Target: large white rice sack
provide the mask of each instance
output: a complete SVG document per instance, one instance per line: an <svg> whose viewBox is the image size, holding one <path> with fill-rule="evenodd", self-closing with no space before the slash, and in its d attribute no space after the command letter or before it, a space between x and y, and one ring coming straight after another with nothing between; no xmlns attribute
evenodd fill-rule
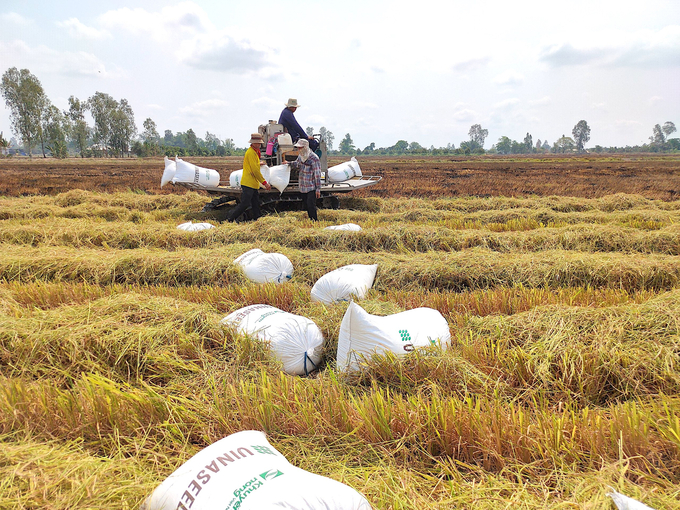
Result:
<svg viewBox="0 0 680 510"><path fill-rule="evenodd" d="M228 436L203 449L176 470L156 488L141 506L141 510L254 510L274 509L303 510L372 510L368 501L356 490L340 482L295 467L267 441L265 434L259 431L246 430Z"/></svg>
<svg viewBox="0 0 680 510"><path fill-rule="evenodd" d="M358 177L363 176L358 162L355 157L352 157L350 161L334 166L328 169L328 179L332 182L339 182L348 180L356 176Z"/></svg>
<svg viewBox="0 0 680 510"><path fill-rule="evenodd" d="M346 224L329 226L324 229L325 230L329 230L350 231L361 231L362 229L359 225L352 223L348 223Z"/></svg>
<svg viewBox="0 0 680 510"><path fill-rule="evenodd" d="M176 158L176 170L175 175L172 179L172 183L183 182L198 184L203 186L218 187L220 180L220 174L215 170L203 168L184 161L182 159Z"/></svg>
<svg viewBox="0 0 680 510"><path fill-rule="evenodd" d="M164 158L165 168L162 177L160 186L162 187L166 184L172 181L175 175L176 171L176 162L171 160L166 156Z"/></svg>
<svg viewBox="0 0 680 510"><path fill-rule="evenodd" d="M655 510L650 507L634 499L613 490L606 494L611 497L615 504L618 510Z"/></svg>
<svg viewBox="0 0 680 510"><path fill-rule="evenodd" d="M177 229L188 231L199 231L211 229L215 228L215 226L209 223L197 223L187 222L177 226Z"/></svg>
<svg viewBox="0 0 680 510"><path fill-rule="evenodd" d="M450 343L450 331L447 322L439 311L429 308L418 308L383 317L369 314L356 303L351 302L343 318L339 334L337 356L337 366L339 370L355 370L359 368L362 358L366 358L375 353L382 353L390 351L398 355L403 355L420 347L431 345L446 345Z"/></svg>
<svg viewBox="0 0 680 510"><path fill-rule="evenodd" d="M235 171L231 172L229 180L230 184L231 187L235 187L240 188L241 186L240 182L242 177L243 169L242 169Z"/></svg>
<svg viewBox="0 0 680 510"><path fill-rule="evenodd" d="M273 353L283 364L283 369L286 373L294 375L306 375L316 369L321 357L321 349L324 341L322 332L314 322L302 316L289 313L272 306L263 304L257 304L242 308L230 314L222 320L221 324L234 326L239 333L249 334L269 343Z"/></svg>
<svg viewBox="0 0 680 510"><path fill-rule="evenodd" d="M243 169L231 172L229 180L231 186L241 188L241 181L243 173ZM263 164L260 168L263 177L265 181L269 181L269 167ZM259 188L264 188L261 184Z"/></svg>
<svg viewBox="0 0 680 510"><path fill-rule="evenodd" d="M360 299L364 298L366 294L373 284L378 265L370 265L354 264L341 267L326 274L317 280L311 291L311 300L329 304L342 301L348 301L354 296Z"/></svg>
<svg viewBox="0 0 680 510"><path fill-rule="evenodd" d="M276 188L281 194L288 185L290 180L290 167L287 163L282 165L279 165L269 168L269 178L268 180L272 187Z"/></svg>
<svg viewBox="0 0 680 510"><path fill-rule="evenodd" d="M241 266L247 278L258 283L267 283L269 282L282 283L289 281L292 277L293 273L293 266L289 259L284 255L279 253L266 253L259 249L253 249L236 258L233 263Z"/></svg>

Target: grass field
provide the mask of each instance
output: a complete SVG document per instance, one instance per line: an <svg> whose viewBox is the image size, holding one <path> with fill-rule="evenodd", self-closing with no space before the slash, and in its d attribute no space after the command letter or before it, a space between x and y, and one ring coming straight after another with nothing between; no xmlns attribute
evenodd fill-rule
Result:
<svg viewBox="0 0 680 510"><path fill-rule="evenodd" d="M298 467L342 481L364 494L376 509L611 509L610 486L659 510L680 507L680 198L680 157L472 159L360 159L364 173L384 175L380 188L343 197L339 210L320 210L318 226L308 221L304 212L287 212L242 225L222 224L207 232L177 231L177 224L202 217L197 212L210 198L191 192L168 193L157 188L163 168L159 161L0 161L3 192L0 207L0 509L136 508L165 477L197 451L228 434L246 429L265 430L271 443ZM310 302L310 287L326 272L349 263L379 264L374 287L360 303L369 313L385 315L425 305L439 310L450 324L453 345L445 352L423 350L404 358L375 357L364 372L348 376L334 369L338 331L347 304L330 306ZM309 377L285 376L262 344L219 327L220 318L241 307L261 302L314 319L326 338L322 370ZM254 247L286 254L296 268L292 282L278 286L250 284L231 261ZM197 163L225 172L239 167L236 159ZM362 225L362 232L325 231L322 227L351 222Z"/></svg>

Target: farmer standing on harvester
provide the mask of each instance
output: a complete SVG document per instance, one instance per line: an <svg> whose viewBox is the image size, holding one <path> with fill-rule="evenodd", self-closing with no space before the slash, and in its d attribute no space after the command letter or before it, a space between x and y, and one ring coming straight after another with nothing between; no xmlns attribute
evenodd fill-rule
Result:
<svg viewBox="0 0 680 510"><path fill-rule="evenodd" d="M298 139L304 139L309 141L309 145L312 151L316 151L319 145L318 141L312 136L308 136L296 120L294 114L298 107L297 100L290 97L285 107L280 115L278 123L281 124L290 135L294 143L298 141Z"/></svg>

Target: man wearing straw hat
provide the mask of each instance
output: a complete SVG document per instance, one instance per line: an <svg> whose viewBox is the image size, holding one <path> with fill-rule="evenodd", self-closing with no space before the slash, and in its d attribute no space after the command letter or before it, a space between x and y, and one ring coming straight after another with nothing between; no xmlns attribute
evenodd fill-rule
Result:
<svg viewBox="0 0 680 510"><path fill-rule="evenodd" d="M227 217L228 221L232 222L250 207L252 208L252 219L257 220L261 215L258 190L261 183L267 190L271 190L271 186L263 177L259 167L265 163L261 159L260 147L263 141L262 136L258 133L253 133L249 142L250 145L245 154L243 162L243 174L241 180L241 186L242 190L240 202L235 208L230 211Z"/></svg>
<svg viewBox="0 0 680 510"><path fill-rule="evenodd" d="M289 98L288 101L280 115L278 123L283 125L285 129L291 136L292 140L295 144L299 139L305 139L309 141L310 148L314 151L318 148L318 141L313 138L313 136L308 136L296 120L294 114L299 106L295 98Z"/></svg>

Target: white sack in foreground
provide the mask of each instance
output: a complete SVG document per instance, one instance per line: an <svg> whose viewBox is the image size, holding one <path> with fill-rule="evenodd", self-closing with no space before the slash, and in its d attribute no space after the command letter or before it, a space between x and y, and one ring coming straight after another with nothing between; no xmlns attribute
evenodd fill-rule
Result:
<svg viewBox="0 0 680 510"><path fill-rule="evenodd" d="M613 490L606 494L611 497L615 504L618 510L655 510L650 507L634 499Z"/></svg>
<svg viewBox="0 0 680 510"><path fill-rule="evenodd" d="M241 182L243 171L242 169L235 171L231 172L229 180L231 186L241 188ZM269 166L264 165L259 168L265 181L269 181L270 176L269 175ZM265 189L261 184L259 189Z"/></svg>
<svg viewBox="0 0 680 510"><path fill-rule="evenodd" d="M161 180L161 185L160 183L161 188L166 184L172 181L175 175L176 171L176 162L171 160L166 156L164 158L165 168Z"/></svg>
<svg viewBox="0 0 680 510"><path fill-rule="evenodd" d="M328 179L332 182L338 182L350 179L356 176L361 178L362 174L358 161L353 156L350 161L334 166L328 169Z"/></svg>
<svg viewBox="0 0 680 510"><path fill-rule="evenodd" d="M249 334L269 343L273 353L283 364L283 368L286 373L294 375L306 375L315 370L321 358L323 341L323 335L317 325L309 319L302 316L289 313L269 305L257 304L242 308L230 314L222 320L220 324L231 325L240 333Z"/></svg>
<svg viewBox="0 0 680 510"><path fill-rule="evenodd" d="M177 229L188 231L198 231L207 230L215 228L215 226L209 223L197 223L187 222L177 226Z"/></svg>
<svg viewBox="0 0 680 510"><path fill-rule="evenodd" d="M354 264L341 267L322 276L313 286L311 292L311 300L331 304L335 302L348 301L354 296L360 299L364 298L366 294L373 284L377 269L377 264L373 265Z"/></svg>
<svg viewBox="0 0 680 510"><path fill-rule="evenodd" d="M282 283L289 281L293 275L293 266L289 259L284 255L279 253L265 253L259 249L253 249L236 258L233 263L241 266L246 277L258 283L267 283L269 282Z"/></svg>
<svg viewBox="0 0 680 510"><path fill-rule="evenodd" d="M433 345L443 346L450 344L450 330L444 317L436 310L429 308L418 308L383 317L371 315L355 303L351 302L343 318L340 329L337 354L337 366L339 370L355 370L359 368L362 358L370 357L374 353L381 354L389 350L397 355L403 355L418 348Z"/></svg>
<svg viewBox="0 0 680 510"><path fill-rule="evenodd" d="M184 182L198 184L204 186L216 187L219 185L220 179L219 173L215 170L203 168L184 161L182 159L176 158L176 171L172 181L173 183Z"/></svg>
<svg viewBox="0 0 680 510"><path fill-rule="evenodd" d="M346 224L329 226L324 229L325 230L351 231L361 231L362 229L359 225L352 223L348 223Z"/></svg>
<svg viewBox="0 0 680 510"><path fill-rule="evenodd" d="M271 446L263 432L249 430L235 433L216 442L197 453L160 484L141 506L141 510L260 510L279 508L291 510L371 510L369 503L361 494L349 486L328 478L302 470L289 463L284 456Z"/></svg>

